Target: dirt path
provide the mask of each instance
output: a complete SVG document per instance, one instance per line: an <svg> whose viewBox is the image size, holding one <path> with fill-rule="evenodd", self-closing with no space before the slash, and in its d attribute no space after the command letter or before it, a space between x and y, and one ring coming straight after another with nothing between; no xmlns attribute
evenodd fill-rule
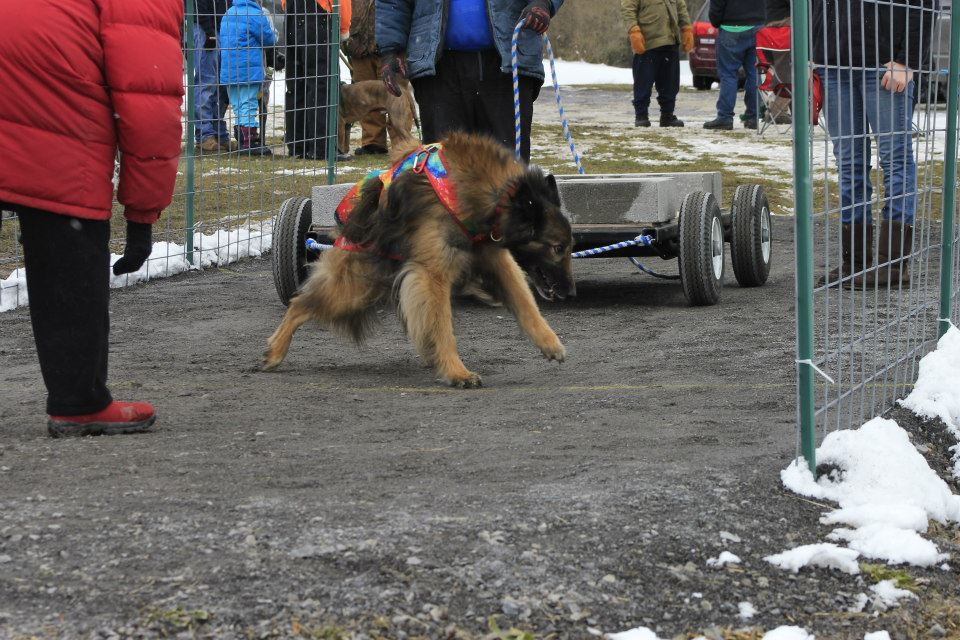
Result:
<svg viewBox="0 0 960 640"><path fill-rule="evenodd" d="M788 222L779 223L772 279L764 289L739 289L730 276L719 307L689 309L677 284L640 276L627 261L585 260L577 265L579 297L573 303L547 306L544 313L568 346L571 359L561 367L542 361L502 311L463 303L455 315L462 356L487 382L483 391L446 391L416 359L390 313L370 345L358 352L314 327L301 331L283 368L269 375L254 370L265 339L281 316L267 261L251 261L115 293L111 379L116 395L154 401L161 416L156 433L138 437L53 442L44 436L41 386L25 309L3 315L0 430L0 638L24 634L108 637L192 631L212 637L288 636L300 630L336 638L342 629L390 638L481 635L491 614L502 614L501 626L530 628L539 636L584 637L590 627L613 632L644 623L665 635L750 624L771 627L795 620L828 637L856 637L884 622L842 613L862 587L824 571L791 576L768 567L761 556L816 539L817 507L781 492L776 473L794 456L792 294ZM726 547L744 559L742 568L709 570L704 562ZM736 617L739 601L751 601L761 613L747 624Z"/></svg>

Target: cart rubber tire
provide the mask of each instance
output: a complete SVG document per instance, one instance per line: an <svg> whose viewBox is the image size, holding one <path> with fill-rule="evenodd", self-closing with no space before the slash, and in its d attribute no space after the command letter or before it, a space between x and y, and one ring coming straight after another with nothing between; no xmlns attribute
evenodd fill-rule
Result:
<svg viewBox="0 0 960 640"><path fill-rule="evenodd" d="M281 300L286 306L308 276L308 258L306 248L306 235L312 223L312 200L304 197L294 197L287 200L282 204L276 219L272 236L271 257L274 284Z"/></svg>
<svg viewBox="0 0 960 640"><path fill-rule="evenodd" d="M720 209L712 193L696 191L688 194L684 199L680 209L679 252L679 268L683 290L690 304L696 306L713 305L719 302L725 270L723 228Z"/></svg>
<svg viewBox="0 0 960 640"><path fill-rule="evenodd" d="M742 287L752 287L761 286L767 281L770 269L772 250L772 220L768 199L762 186L758 185L741 185L736 188L733 198L731 210L731 229L730 238L732 267L737 281Z"/></svg>

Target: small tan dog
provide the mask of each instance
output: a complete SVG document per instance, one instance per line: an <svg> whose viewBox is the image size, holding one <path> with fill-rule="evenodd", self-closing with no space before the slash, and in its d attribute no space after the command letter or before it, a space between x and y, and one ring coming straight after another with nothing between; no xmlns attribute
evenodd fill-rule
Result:
<svg viewBox="0 0 960 640"><path fill-rule="evenodd" d="M343 139L346 135L347 125L360 121L369 114L375 112L387 112L387 126L392 147L405 146L416 140L410 133L413 126L416 108L411 85L408 81L402 84L403 95L397 97L389 93L382 82L378 80L366 80L349 84L341 83L340 88L340 104L338 117L341 135L341 139L339 145L342 151L349 148L349 142Z"/></svg>

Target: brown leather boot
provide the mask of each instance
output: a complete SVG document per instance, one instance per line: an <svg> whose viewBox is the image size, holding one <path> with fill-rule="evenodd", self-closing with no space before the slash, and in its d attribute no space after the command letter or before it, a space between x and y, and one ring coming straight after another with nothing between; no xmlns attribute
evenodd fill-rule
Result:
<svg viewBox="0 0 960 640"><path fill-rule="evenodd" d="M865 286L872 287L889 285L894 286L910 283L910 270L909 266L912 253L913 226L891 221L885 220L881 223L878 250L878 268L867 273L864 279Z"/></svg>
<svg viewBox="0 0 960 640"><path fill-rule="evenodd" d="M818 282L818 286L828 285L837 287L842 278L846 278L855 272L873 265L873 224L864 225L860 223L843 223L841 227L841 263L826 275L821 277ZM842 284L849 289L852 281L847 281Z"/></svg>

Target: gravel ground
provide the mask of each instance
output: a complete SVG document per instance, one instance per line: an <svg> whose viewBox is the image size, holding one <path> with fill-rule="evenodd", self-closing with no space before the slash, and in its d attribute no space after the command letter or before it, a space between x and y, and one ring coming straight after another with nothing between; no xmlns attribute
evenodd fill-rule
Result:
<svg viewBox="0 0 960 640"><path fill-rule="evenodd" d="M256 369L264 343L282 316L267 261L256 260L114 292L111 376L115 396L153 401L161 416L154 434L56 442L45 437L42 388L26 309L4 314L0 338L0 638L151 637L478 638L490 633L493 615L504 638L572 638L648 625L662 636L759 639L763 630L786 624L803 625L821 638L862 639L865 632L887 629L894 638L960 637L957 571L909 569L921 599L889 612L847 611L875 579L814 569L788 575L761 559L795 545L822 541L829 529L817 523L824 506L784 492L777 473L795 456L792 220L777 219L772 278L763 289L739 289L728 266L727 287L717 308L689 308L678 284L641 276L625 259L577 262L578 299L542 308L569 350L564 365L547 364L502 311L463 302L456 307L457 336L466 365L483 376L485 389L449 391L417 359L390 311L370 344L360 351L311 326L300 331L285 363L273 374ZM632 131L628 92L571 89L563 96L573 117ZM942 428L898 410L895 415L942 473L952 441ZM681 92L678 111L694 129L711 116L714 93ZM935 526L931 533L945 551L960 552L958 531ZM743 558L743 564L714 570L705 562L726 549ZM552 93L545 87L537 122L553 124ZM740 602L751 602L758 612L750 621L737 616Z"/></svg>
<svg viewBox="0 0 960 640"><path fill-rule="evenodd" d="M823 538L818 505L783 492L777 474L794 455L792 298L790 220L779 220L772 278L764 289L740 289L729 271L720 306L689 309L678 284L640 276L625 259L578 262L578 299L544 307L545 315L569 348L569 361L560 367L543 361L501 310L463 303L456 310L457 333L465 362L484 376L485 389L448 391L418 362L391 313L365 349L346 347L318 328L304 327L279 371L267 374L255 370L265 339L282 316L267 261L257 260L114 292L111 377L115 395L154 401L161 417L151 435L52 442L43 431L43 396L26 309L4 314L0 345L4 399L0 413L0 637L293 637L475 638L489 632L489 616L542 637L577 638L644 625L667 637L706 631L713 637L753 638L753 630L800 623L824 638L862 638L864 632L887 628L895 638L958 633L960 614L937 594L955 594L957 572L910 570L924 590L920 602L883 614L846 612L871 580L817 570L788 575L763 562L762 556ZM705 562L726 548L743 558L743 565L713 570ZM738 602L750 601L759 612L749 622L737 618ZM928 424L926 440L943 445Z"/></svg>

